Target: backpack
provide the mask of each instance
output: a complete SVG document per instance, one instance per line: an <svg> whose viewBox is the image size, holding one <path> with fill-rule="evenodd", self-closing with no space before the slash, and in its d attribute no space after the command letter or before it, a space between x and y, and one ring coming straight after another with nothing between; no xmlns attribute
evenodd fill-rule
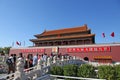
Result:
<svg viewBox="0 0 120 80"><path fill-rule="evenodd" d="M12 60L8 58L6 61L6 62L8 65L12 65Z"/></svg>

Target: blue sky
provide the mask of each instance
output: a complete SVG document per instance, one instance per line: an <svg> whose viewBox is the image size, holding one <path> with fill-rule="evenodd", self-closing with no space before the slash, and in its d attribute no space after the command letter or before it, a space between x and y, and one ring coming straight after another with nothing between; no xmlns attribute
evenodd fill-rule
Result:
<svg viewBox="0 0 120 80"><path fill-rule="evenodd" d="M95 39L96 43L105 43L120 42L120 0L0 0L0 47L5 47L12 46L13 41L14 42L14 46L17 47L16 42L16 41L20 41L23 47L23 43L25 42L25 46L30 46L34 45L28 40L30 39L35 39L35 37L33 35L41 33L46 29L47 30L52 30L80 26L87 24L88 26L92 31L92 33L96 34L96 35ZM115 37L113 38L109 35L113 32L115 32ZM102 36L103 31L104 32L106 36L104 39Z"/></svg>

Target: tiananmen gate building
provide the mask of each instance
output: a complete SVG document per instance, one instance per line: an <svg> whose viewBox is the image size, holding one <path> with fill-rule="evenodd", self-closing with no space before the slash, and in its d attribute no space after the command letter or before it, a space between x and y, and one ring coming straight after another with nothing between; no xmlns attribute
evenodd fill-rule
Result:
<svg viewBox="0 0 120 80"><path fill-rule="evenodd" d="M44 31L43 33L35 35L35 37L38 39L33 39L29 40L32 41L35 45L36 47L43 46L56 46L71 45L76 45L89 44L93 44L95 43L94 36L95 38L95 34L91 34L91 30L89 29L88 29L87 25L85 25L81 27L69 28L57 30L48 31Z"/></svg>
<svg viewBox="0 0 120 80"><path fill-rule="evenodd" d="M113 62L120 61L119 55L120 49L120 44L115 43L107 44L96 44L95 41L95 34L93 34L91 33L91 29L88 28L87 25L85 25L78 27L68 28L56 30L45 30L43 33L34 35L37 38L35 39L30 39L30 41L34 43L34 46L30 47L26 47L12 48L10 50L10 54L17 54L17 55L22 52L25 56L29 54L35 55L37 53L41 55L42 54L47 53L45 54L50 55L52 53L57 54L61 53L62 55L66 55L66 54L71 56L75 56L92 61L103 62Z"/></svg>

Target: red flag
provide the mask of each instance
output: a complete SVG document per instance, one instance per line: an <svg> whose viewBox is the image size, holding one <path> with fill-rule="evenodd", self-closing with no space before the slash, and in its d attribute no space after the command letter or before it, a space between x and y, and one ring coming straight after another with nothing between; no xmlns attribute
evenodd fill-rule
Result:
<svg viewBox="0 0 120 80"><path fill-rule="evenodd" d="M102 33L103 38L105 38L105 33Z"/></svg>
<svg viewBox="0 0 120 80"><path fill-rule="evenodd" d="M111 34L111 37L114 37L115 35L113 31Z"/></svg>
<svg viewBox="0 0 120 80"><path fill-rule="evenodd" d="M16 44L20 46L22 44L20 42L16 41Z"/></svg>

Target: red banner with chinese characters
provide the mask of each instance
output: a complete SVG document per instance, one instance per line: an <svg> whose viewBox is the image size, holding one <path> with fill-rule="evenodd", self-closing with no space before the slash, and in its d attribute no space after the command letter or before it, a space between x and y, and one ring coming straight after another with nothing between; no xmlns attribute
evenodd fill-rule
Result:
<svg viewBox="0 0 120 80"><path fill-rule="evenodd" d="M45 52L45 49L21 49L21 52L26 53L40 53L38 52L43 53Z"/></svg>
<svg viewBox="0 0 120 80"><path fill-rule="evenodd" d="M110 51L111 50L110 46L105 46L103 47L84 47L76 48L78 47L71 48L67 48L67 52L71 53L74 52L99 52Z"/></svg>

